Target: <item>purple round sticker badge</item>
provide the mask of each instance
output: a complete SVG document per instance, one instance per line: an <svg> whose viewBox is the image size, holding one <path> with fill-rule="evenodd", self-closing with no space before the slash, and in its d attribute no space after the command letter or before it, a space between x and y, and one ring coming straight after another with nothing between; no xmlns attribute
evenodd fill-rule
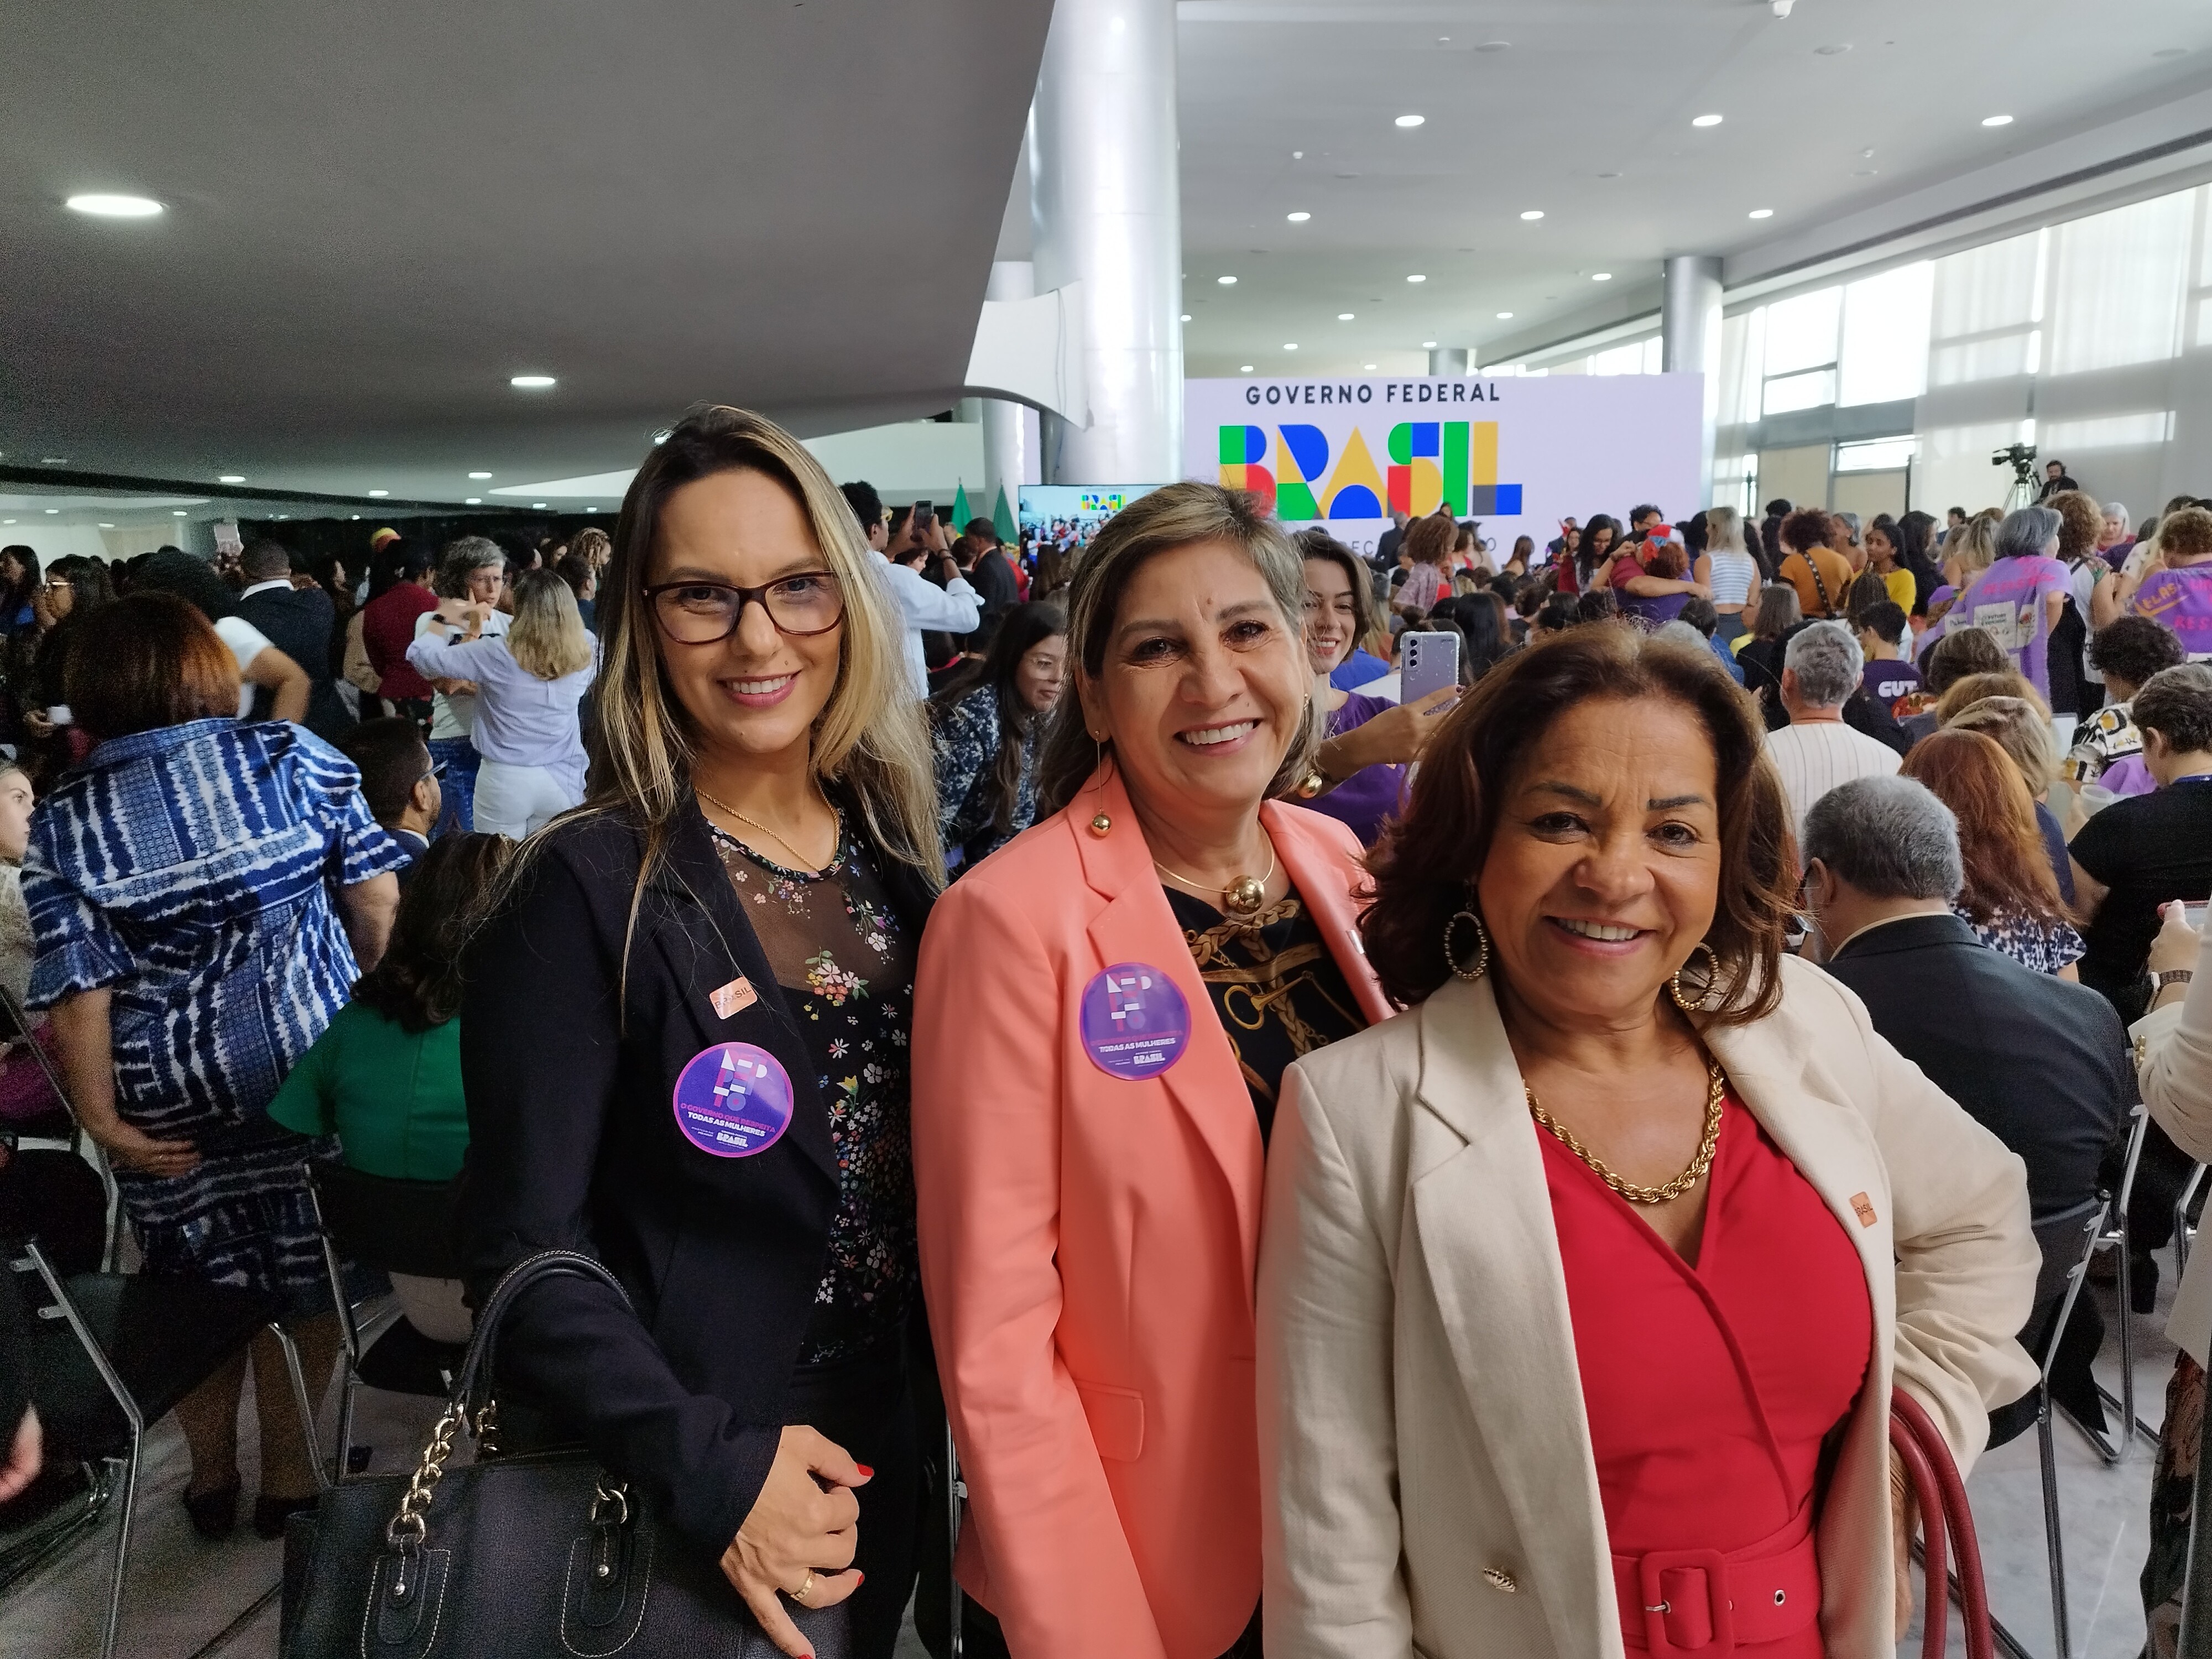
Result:
<svg viewBox="0 0 2212 1659"><path fill-rule="evenodd" d="M1188 1006L1180 989L1164 970L1144 963L1127 963L1109 967L1092 979L1085 988L1079 1005L1079 1030L1084 1046L1093 1063L1109 1075L1124 1079L1139 1079L1161 1073L1180 1060L1192 1032Z"/></svg>
<svg viewBox="0 0 2212 1659"><path fill-rule="evenodd" d="M677 1123L685 1138L702 1151L722 1158L747 1158L767 1150L784 1133L793 1117L794 1096L787 1073L774 1056L761 1048L744 1042L727 1042L702 1050L687 1063L676 1082L672 1100Z"/></svg>

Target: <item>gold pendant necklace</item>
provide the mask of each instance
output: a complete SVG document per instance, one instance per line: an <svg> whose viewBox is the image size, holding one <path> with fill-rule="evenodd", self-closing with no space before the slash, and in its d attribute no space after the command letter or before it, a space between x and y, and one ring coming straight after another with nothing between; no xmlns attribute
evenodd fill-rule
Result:
<svg viewBox="0 0 2212 1659"><path fill-rule="evenodd" d="M1716 1155L1723 1115L1725 1076L1717 1060L1708 1060L1709 1082L1703 1136L1698 1150L1688 1167L1673 1179L1653 1188L1628 1182L1584 1147L1576 1136L1540 1106L1532 1089L1524 1082L1524 1093L1529 1112L1537 1122L1597 1175L1613 1190L1634 1205L1650 1206L1668 1202L1690 1189L1708 1172Z"/></svg>
<svg viewBox="0 0 2212 1659"><path fill-rule="evenodd" d="M817 874L822 866L809 864L804 854L793 843L769 826L754 819L699 787L695 781L693 787L696 793L702 799L737 820L768 836L795 857L795 860L800 868ZM832 860L836 855L833 848Z"/></svg>
<svg viewBox="0 0 2212 1659"><path fill-rule="evenodd" d="M1277 860L1273 843L1269 840L1269 862L1264 875L1255 878L1247 873L1237 877L1219 890L1222 908L1231 915L1246 917L1257 911L1265 902L1267 884L1275 872ZM1165 877L1203 896L1209 890L1206 884L1176 872L1154 859L1155 867Z"/></svg>

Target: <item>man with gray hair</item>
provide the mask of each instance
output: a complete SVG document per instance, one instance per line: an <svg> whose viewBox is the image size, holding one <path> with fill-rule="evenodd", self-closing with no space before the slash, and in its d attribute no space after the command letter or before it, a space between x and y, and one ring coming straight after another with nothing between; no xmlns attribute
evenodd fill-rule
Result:
<svg viewBox="0 0 2212 1659"><path fill-rule="evenodd" d="M1827 971L1861 998L1875 1030L2023 1160L2033 1212L2039 1221L2079 1206L2098 1192L2100 1162L2120 1130L2134 1097L2126 1036L2111 1006L2094 990L2033 971L1981 942L1952 906L1964 883L1955 820L1948 808L1916 780L1872 776L1846 782L1822 795L1808 813L1802 844L1808 897L1829 947ZM2078 1366L2062 1359L2053 1391L2086 1422L2102 1421L2087 1360L2097 1346L2087 1324ZM2033 1422L2033 1397L1992 1414L1992 1446ZM2032 1354L2040 1354L2055 1304L2038 1308L2020 1336Z"/></svg>
<svg viewBox="0 0 2212 1659"><path fill-rule="evenodd" d="M1802 842L1808 809L1832 788L1856 778L1895 775L1900 762L1896 751L1851 728L1844 720L1844 706L1862 683L1864 655L1851 632L1841 623L1821 620L1796 632L1785 648L1779 691L1791 723L1766 735L1766 752L1779 775Z"/></svg>

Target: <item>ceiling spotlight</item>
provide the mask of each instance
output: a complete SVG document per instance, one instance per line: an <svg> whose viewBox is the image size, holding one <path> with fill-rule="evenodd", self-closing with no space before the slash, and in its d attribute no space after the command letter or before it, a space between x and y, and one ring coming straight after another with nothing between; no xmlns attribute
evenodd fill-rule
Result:
<svg viewBox="0 0 2212 1659"><path fill-rule="evenodd" d="M1293 223L1302 223L1310 221L1311 216L1310 212L1301 210L1290 212L1286 216L1287 222Z"/></svg>
<svg viewBox="0 0 2212 1659"><path fill-rule="evenodd" d="M1354 313L1337 313L1337 321L1349 321L1354 319Z"/></svg>
<svg viewBox="0 0 2212 1659"><path fill-rule="evenodd" d="M2010 125L2014 118L2008 114L1998 114L1983 118L1980 124L1984 127L1994 128Z"/></svg>
<svg viewBox="0 0 2212 1659"><path fill-rule="evenodd" d="M105 530L116 528L114 525L109 522L100 522L96 527Z"/></svg>
<svg viewBox="0 0 2212 1659"><path fill-rule="evenodd" d="M351 521L359 521L362 515L356 514L349 515Z"/></svg>
<svg viewBox="0 0 2212 1659"><path fill-rule="evenodd" d="M185 517L188 515L185 511L181 509L173 511L173 516L180 517ZM52 509L48 510L52 512Z"/></svg>
<svg viewBox="0 0 2212 1659"><path fill-rule="evenodd" d="M467 474L468 477L473 480L487 480L495 475L489 471L473 471Z"/></svg>
<svg viewBox="0 0 2212 1659"><path fill-rule="evenodd" d="M1183 323L1189 323L1194 320L1191 313L1181 313L1180 321Z"/></svg>
<svg viewBox="0 0 2212 1659"><path fill-rule="evenodd" d="M599 509L595 506L587 506L585 510L588 514L594 514Z"/></svg>
<svg viewBox="0 0 2212 1659"><path fill-rule="evenodd" d="M67 458L47 456L41 458L41 464L50 465L65 465L69 463Z"/></svg>
<svg viewBox="0 0 2212 1659"><path fill-rule="evenodd" d="M1364 365L1364 370L1372 373L1377 369L1378 364L1370 362Z"/></svg>
<svg viewBox="0 0 2212 1659"><path fill-rule="evenodd" d="M1502 311L1495 314L1498 320L1510 320L1515 314L1510 311Z"/></svg>
<svg viewBox="0 0 2212 1659"><path fill-rule="evenodd" d="M548 507L548 503L543 502L532 502L532 510L544 510Z"/></svg>
<svg viewBox="0 0 2212 1659"><path fill-rule="evenodd" d="M1479 44L1475 49L1480 53L1493 53L1510 50L1511 44L1509 40L1494 40Z"/></svg>
<svg viewBox="0 0 2212 1659"><path fill-rule="evenodd" d="M227 474L219 476L219 482L227 484L239 484L246 482L245 475Z"/></svg>
<svg viewBox="0 0 2212 1659"><path fill-rule="evenodd" d="M1829 56L1838 56L1849 52L1852 48L1850 43L1832 43L1819 46L1814 49L1816 55Z"/></svg>
<svg viewBox="0 0 2212 1659"><path fill-rule="evenodd" d="M1762 220L1772 217L1774 210L1766 208L1750 210L1748 217L1753 220Z"/></svg>
<svg viewBox="0 0 2212 1659"><path fill-rule="evenodd" d="M1411 274L1407 276L1406 281L1410 283L1420 283L1425 282L1426 276L1423 274Z"/></svg>
<svg viewBox="0 0 2212 1659"><path fill-rule="evenodd" d="M477 505L481 504L481 498L471 497L465 499L465 505Z"/></svg>
<svg viewBox="0 0 2212 1659"><path fill-rule="evenodd" d="M70 210L94 216L114 218L140 218L158 216L165 210L163 204L150 198L121 194L92 193L72 196L64 204Z"/></svg>
<svg viewBox="0 0 2212 1659"><path fill-rule="evenodd" d="M60 509L53 508L43 509L49 515L55 515L59 514ZM177 516L182 516L181 513Z"/></svg>
<svg viewBox="0 0 2212 1659"><path fill-rule="evenodd" d="M1450 44L1451 37L1448 36L1441 36L1437 37L1437 44Z"/></svg>
<svg viewBox="0 0 2212 1659"><path fill-rule="evenodd" d="M1708 128L1717 126L1723 123L1724 117L1718 113L1705 113L1693 118L1691 125L1698 128Z"/></svg>
<svg viewBox="0 0 2212 1659"><path fill-rule="evenodd" d="M1218 285L1226 286L1235 285L1238 280L1234 275L1224 275L1219 276L1216 279Z"/></svg>
<svg viewBox="0 0 2212 1659"><path fill-rule="evenodd" d="M1425 118L1423 115L1408 113L1395 118L1395 125L1402 129L1409 129L1417 128L1424 125Z"/></svg>
<svg viewBox="0 0 2212 1659"><path fill-rule="evenodd" d="M1302 160L1305 152L1302 150L1294 150L1291 154L1293 161Z"/></svg>
<svg viewBox="0 0 2212 1659"><path fill-rule="evenodd" d="M387 489L372 489L367 492L371 498L381 498L387 497L390 493Z"/></svg>
<svg viewBox="0 0 2212 1659"><path fill-rule="evenodd" d="M1591 280L1595 282L1604 282L1612 280L1612 274L1608 271L1603 271L1592 274Z"/></svg>
<svg viewBox="0 0 2212 1659"><path fill-rule="evenodd" d="M1522 212L1519 216L1523 222L1534 222L1541 220L1546 216L1544 211L1540 210L1528 210Z"/></svg>
<svg viewBox="0 0 2212 1659"><path fill-rule="evenodd" d="M1296 343L1287 343L1282 347L1285 352L1294 352L1299 349Z"/></svg>
<svg viewBox="0 0 2212 1659"><path fill-rule="evenodd" d="M554 376L542 374L521 374L510 377L510 386L518 389L544 389L552 387L557 383Z"/></svg>
<svg viewBox="0 0 2212 1659"><path fill-rule="evenodd" d="M1241 366L1240 372L1245 374L1250 374L1254 372L1254 365L1248 364Z"/></svg>

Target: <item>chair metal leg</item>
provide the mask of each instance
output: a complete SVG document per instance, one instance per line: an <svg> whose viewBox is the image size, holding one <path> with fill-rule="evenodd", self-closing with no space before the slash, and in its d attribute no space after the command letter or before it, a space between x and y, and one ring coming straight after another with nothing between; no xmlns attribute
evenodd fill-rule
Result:
<svg viewBox="0 0 2212 1659"><path fill-rule="evenodd" d="M351 1365L345 1366L340 1382L340 1395L332 1480L343 1480L349 1472L355 1397L357 1381Z"/></svg>
<svg viewBox="0 0 2212 1659"><path fill-rule="evenodd" d="M948 1532L948 1579L949 1653L951 1659L962 1659L964 1649L963 1592L951 1565L957 1553L962 1503L967 1492L960 1476L957 1450L949 1423L945 1442Z"/></svg>
<svg viewBox="0 0 2212 1659"><path fill-rule="evenodd" d="M2057 1659L2070 1659L2070 1642L2051 1401L2047 1381L2043 1386L2037 1428Z"/></svg>
<svg viewBox="0 0 2212 1659"><path fill-rule="evenodd" d="M2185 1272L2191 1245L2191 1233L2187 1219L2187 1212L2205 1177L2207 1166L2200 1161L2196 1164L2176 1200L2173 1208L2173 1250L2175 1255L2177 1283Z"/></svg>
<svg viewBox="0 0 2212 1659"><path fill-rule="evenodd" d="M278 1322L271 1322L266 1328L274 1335L283 1349L308 1462L314 1470L319 1489L327 1488L332 1483L320 1460L313 1403L309 1399L302 1364L295 1340ZM270 1402L259 1402L257 1409L267 1411Z"/></svg>
<svg viewBox="0 0 2212 1659"><path fill-rule="evenodd" d="M131 1450L125 1471L109 1601L101 1648L102 1659L114 1659L118 1641L131 1534L143 1449L143 1429L137 1422L132 1423Z"/></svg>

